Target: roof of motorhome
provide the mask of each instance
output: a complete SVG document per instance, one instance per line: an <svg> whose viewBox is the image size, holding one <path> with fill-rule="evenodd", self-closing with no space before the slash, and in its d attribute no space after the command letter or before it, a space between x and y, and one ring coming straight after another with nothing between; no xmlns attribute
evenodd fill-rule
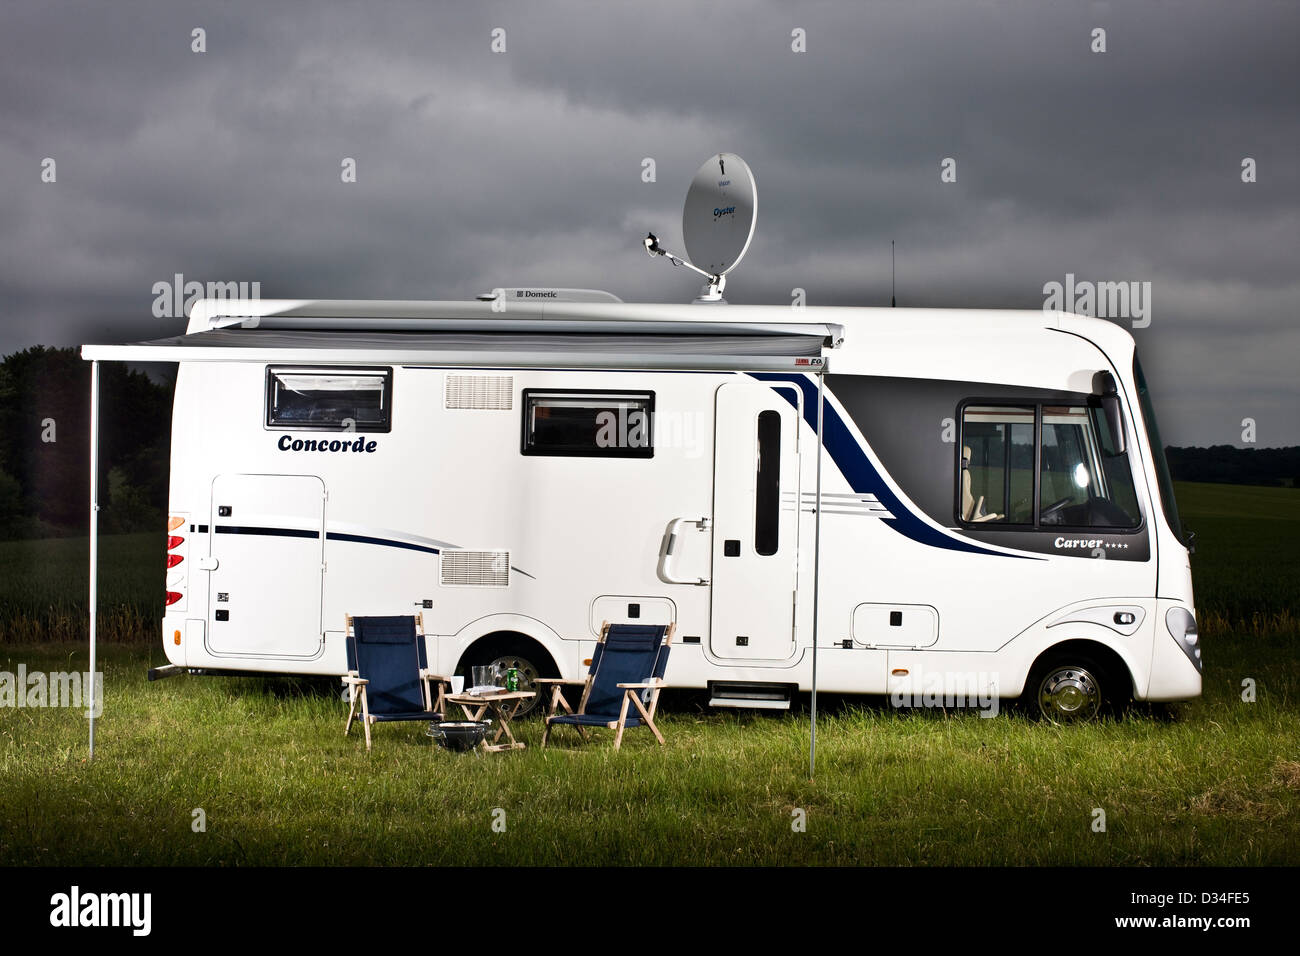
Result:
<svg viewBox="0 0 1300 956"><path fill-rule="evenodd" d="M854 370L871 355L915 349L922 342L933 361L935 341L945 342L969 361L988 349L1026 343L1033 331L1069 331L1097 342L1105 351L1132 341L1127 331L1108 321L1040 310L903 309L819 306L528 301L489 301L204 299L194 303L185 335L124 345L85 345L83 359L143 361L229 361L394 363L458 366L483 365L520 367L734 369Z"/></svg>

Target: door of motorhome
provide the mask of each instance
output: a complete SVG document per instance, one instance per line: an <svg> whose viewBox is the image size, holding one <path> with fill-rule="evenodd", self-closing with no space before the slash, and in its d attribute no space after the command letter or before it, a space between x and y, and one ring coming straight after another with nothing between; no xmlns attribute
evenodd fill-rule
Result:
<svg viewBox="0 0 1300 956"><path fill-rule="evenodd" d="M739 661L787 661L797 652L794 627L798 588L800 464L798 435L801 418L801 397L798 389L741 381L724 383L717 389L710 647L716 658Z"/></svg>

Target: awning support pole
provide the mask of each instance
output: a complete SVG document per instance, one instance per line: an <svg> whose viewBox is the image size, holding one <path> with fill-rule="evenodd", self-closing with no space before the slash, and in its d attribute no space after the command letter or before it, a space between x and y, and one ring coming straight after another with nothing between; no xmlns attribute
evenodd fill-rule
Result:
<svg viewBox="0 0 1300 956"><path fill-rule="evenodd" d="M823 393L824 372L818 372L817 413L816 477L815 488L814 554L812 650L810 765L810 781L815 774L817 699L817 665L819 597L820 547L820 531L822 507L823 410L824 404Z"/></svg>
<svg viewBox="0 0 1300 956"><path fill-rule="evenodd" d="M97 579L98 553L98 470L99 364L97 360L91 363L90 411L89 532L89 676L87 693L89 728L88 760L94 757L96 663Z"/></svg>

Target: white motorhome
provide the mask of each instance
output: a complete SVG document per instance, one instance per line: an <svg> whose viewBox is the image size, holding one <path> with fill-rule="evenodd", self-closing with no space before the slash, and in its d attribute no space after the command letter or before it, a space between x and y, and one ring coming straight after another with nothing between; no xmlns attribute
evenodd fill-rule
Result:
<svg viewBox="0 0 1300 956"><path fill-rule="evenodd" d="M822 691L921 697L935 688L1030 699L1049 716L1093 715L1103 700L1182 700L1202 691L1189 561L1160 440L1131 335L1107 321L1050 312L625 304L609 296L516 290L487 302L202 300L192 310L186 335L137 345L84 347L85 359L176 361L163 648L178 668L338 675L346 672L345 615L423 612L430 665L445 674L499 659L532 676L583 677L602 621L676 622L668 685L708 690L715 705L782 707L814 683Z"/></svg>

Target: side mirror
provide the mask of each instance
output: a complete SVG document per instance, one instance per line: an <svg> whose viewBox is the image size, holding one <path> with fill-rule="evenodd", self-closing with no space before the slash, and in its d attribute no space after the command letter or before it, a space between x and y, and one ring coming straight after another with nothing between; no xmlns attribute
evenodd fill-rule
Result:
<svg viewBox="0 0 1300 956"><path fill-rule="evenodd" d="M1124 419L1118 396L1112 395L1102 397L1102 407L1106 420L1108 429L1112 438L1114 455L1125 454L1126 448Z"/></svg>
<svg viewBox="0 0 1300 956"><path fill-rule="evenodd" d="M1101 405L1112 444L1111 454L1117 456L1125 453L1126 447L1124 416L1118 393L1118 387L1112 374L1107 371L1099 371L1094 375L1093 384L1094 393L1100 396Z"/></svg>

